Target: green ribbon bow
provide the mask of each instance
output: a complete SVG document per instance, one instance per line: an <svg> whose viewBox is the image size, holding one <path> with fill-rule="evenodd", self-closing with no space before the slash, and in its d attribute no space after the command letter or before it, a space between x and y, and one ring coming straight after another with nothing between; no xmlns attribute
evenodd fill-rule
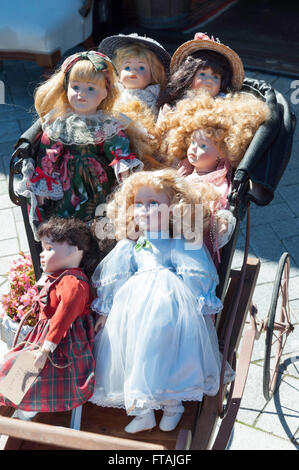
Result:
<svg viewBox="0 0 299 470"><path fill-rule="evenodd" d="M135 248L136 252L140 251L143 248L151 248L152 246L152 244L146 239L142 237L143 238L140 238L135 246Z"/></svg>

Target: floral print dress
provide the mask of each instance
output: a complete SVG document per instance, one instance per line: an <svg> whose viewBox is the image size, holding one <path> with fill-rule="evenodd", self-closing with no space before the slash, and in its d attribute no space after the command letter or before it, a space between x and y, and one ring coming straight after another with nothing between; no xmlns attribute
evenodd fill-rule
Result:
<svg viewBox="0 0 299 470"><path fill-rule="evenodd" d="M31 211L31 225L37 226L41 222L48 219L53 215L60 217L75 217L87 222L94 218L96 208L99 204L104 203L114 184L119 178L120 170L136 167L142 168L142 164L131 151L129 139L125 132L125 128L128 124L128 118L117 120L101 113L87 118L70 113L66 116L53 121L45 119L37 158L29 170L30 162L23 164L23 179L19 188L18 193L23 195L30 199Z"/></svg>

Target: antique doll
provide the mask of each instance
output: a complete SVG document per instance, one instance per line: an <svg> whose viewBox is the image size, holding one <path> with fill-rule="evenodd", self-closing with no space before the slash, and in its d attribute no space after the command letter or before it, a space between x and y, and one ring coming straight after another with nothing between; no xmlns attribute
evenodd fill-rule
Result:
<svg viewBox="0 0 299 470"><path fill-rule="evenodd" d="M38 233L43 248L40 257L43 275L36 286L37 293L33 307L38 314L38 321L24 341L9 351L0 366L0 385L17 359L25 351L30 351L33 356L34 365L41 370L34 383L29 389L18 406L18 411L22 410L19 417L26 418L27 412L45 412L66 411L81 405L89 399L94 390L94 370L95 366L92 350L94 335L94 323L90 307L93 297L89 279L95 267L102 257L96 242L89 229L84 222L74 218L66 219L53 217L39 226ZM12 406L16 408L15 404L0 394L0 405Z"/></svg>
<svg viewBox="0 0 299 470"><path fill-rule="evenodd" d="M242 86L244 78L244 71L243 64L237 53L227 46L214 39L202 33L196 33L194 39L186 42L179 46L172 56L170 67L170 78L166 88L161 91L157 105L162 108L166 103L166 111L175 105L182 98L188 90L204 89L213 96L225 96L228 92L239 91Z"/></svg>
<svg viewBox="0 0 299 470"><path fill-rule="evenodd" d="M131 150L129 140L125 130L130 120L124 116L116 116L111 113L117 94L113 65L108 57L95 51L89 51L75 54L66 59L59 70L48 80L37 89L35 95L35 107L42 123L42 134L36 163L31 159L25 159L23 166L23 178L17 190L21 194L29 198L31 206L30 217L33 230L42 221L53 215L64 217L72 216L88 222L93 219L96 206L105 200L112 188L115 178L119 180L133 168L143 168L142 164Z"/></svg>
<svg viewBox="0 0 299 470"><path fill-rule="evenodd" d="M167 84L170 60L170 55L156 40L133 33L128 35L121 34L105 38L99 45L99 50L112 59L118 73L120 85L120 98L117 103L118 109L122 110L122 105L132 101L138 100L155 112L157 112L156 104L157 98L160 92Z"/></svg>
<svg viewBox="0 0 299 470"><path fill-rule="evenodd" d="M117 245L95 270L92 280L97 290L97 297L91 306L100 316L96 323L96 329L100 328L95 340L96 377L95 390L90 401L100 406L124 408L129 416L135 417L125 428L126 432L133 433L152 428L156 425L154 409L163 409L164 413L159 425L161 430L168 431L175 429L184 411L182 401L201 400L204 394L214 395L218 392L221 363L216 333L210 316L222 310L222 304L215 294L218 277L215 267L202 241L202 229L207 221L209 210L189 184L172 169L137 172L125 180L108 206L108 214L114 226ZM197 227L197 210L200 205L202 212L201 225ZM226 381L232 380L234 373L228 365Z"/></svg>
<svg viewBox="0 0 299 470"><path fill-rule="evenodd" d="M199 93L189 92L177 105L176 110L168 113L163 123L163 128L166 132L161 141L161 147L167 156L166 161L172 166L178 165L178 172L183 176L181 161L187 160L191 170L185 179L200 191L210 195L210 205L212 213L209 237L205 241L216 264L220 261L218 250L227 243L234 226L232 218L228 212L222 212L229 206L227 197L231 190L231 181L233 169L237 167L258 128L269 116L268 106L261 100L250 94L229 94L223 98L213 98L205 90ZM220 216L226 220L223 227L215 230L215 223ZM224 231L225 225L230 229Z"/></svg>

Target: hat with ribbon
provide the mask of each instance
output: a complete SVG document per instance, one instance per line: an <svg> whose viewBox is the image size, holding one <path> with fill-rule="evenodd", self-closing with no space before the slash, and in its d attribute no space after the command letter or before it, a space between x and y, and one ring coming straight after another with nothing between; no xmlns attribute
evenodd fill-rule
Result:
<svg viewBox="0 0 299 470"><path fill-rule="evenodd" d="M224 56L228 61L231 67L232 73L232 84L235 90L240 90L242 86L244 78L244 67L241 59L237 53L229 47L223 44L217 39L215 40L213 36L211 38L207 35L203 33L196 33L193 40L188 41L182 44L174 53L171 59L170 68L171 73L174 73L182 64L187 57L198 51L214 51Z"/></svg>
<svg viewBox="0 0 299 470"><path fill-rule="evenodd" d="M112 59L117 49L129 45L136 44L144 47L154 52L164 67L167 74L169 72L169 68L171 56L161 44L157 41L149 37L144 36L140 36L136 33L132 33L128 35L121 34L110 36L102 40L99 46L99 50L105 54Z"/></svg>

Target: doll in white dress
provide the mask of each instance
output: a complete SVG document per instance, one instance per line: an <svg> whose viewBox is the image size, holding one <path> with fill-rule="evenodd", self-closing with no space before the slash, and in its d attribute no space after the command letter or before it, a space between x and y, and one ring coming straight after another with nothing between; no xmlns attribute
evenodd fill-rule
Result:
<svg viewBox="0 0 299 470"><path fill-rule="evenodd" d="M96 378L95 391L90 400L100 406L124 408L129 416L136 416L125 428L126 432L132 433L153 428L156 424L154 410L163 409L164 413L160 425L160 430L169 431L175 429L184 411L182 401L201 401L204 394L213 395L218 393L221 362L216 332L210 316L222 310L222 304L215 294L218 277L215 267L207 250L202 243L202 228L206 225L209 211L188 183L172 169L136 173L126 179L108 206L107 214L114 225L117 245L96 268L92 280L98 294L91 307L100 315L96 324L96 329L100 328L95 339ZM228 365L225 381L231 381L235 375ZM198 205L202 209L200 221L197 213Z"/></svg>

